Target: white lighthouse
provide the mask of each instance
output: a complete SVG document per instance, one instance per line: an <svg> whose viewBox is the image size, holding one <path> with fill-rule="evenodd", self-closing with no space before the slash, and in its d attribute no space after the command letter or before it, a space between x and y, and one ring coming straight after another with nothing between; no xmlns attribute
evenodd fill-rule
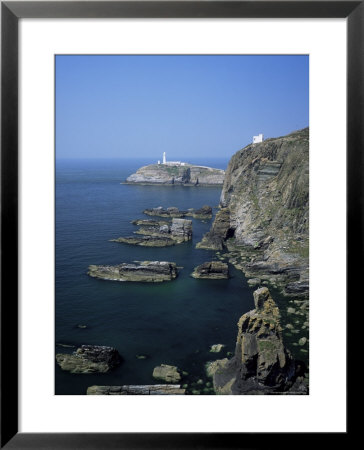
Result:
<svg viewBox="0 0 364 450"><path fill-rule="evenodd" d="M163 152L163 164L166 164L166 152Z"/></svg>

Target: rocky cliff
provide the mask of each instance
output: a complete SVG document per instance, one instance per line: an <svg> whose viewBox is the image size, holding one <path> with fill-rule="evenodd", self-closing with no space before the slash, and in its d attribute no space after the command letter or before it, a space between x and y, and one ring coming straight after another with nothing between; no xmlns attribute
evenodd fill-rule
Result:
<svg viewBox="0 0 364 450"><path fill-rule="evenodd" d="M238 323L238 332L235 353L232 359L217 360L209 364L207 368L208 375L213 377L214 389L217 394L266 394L284 392L294 394L307 394L307 383L303 376L304 369L303 365L295 361L290 353L283 344L279 310L266 287L254 291L254 300L255 308L242 316Z"/></svg>
<svg viewBox="0 0 364 450"><path fill-rule="evenodd" d="M230 160L226 173L220 201L220 210L217 214L211 229L197 246L201 248L220 250L225 249L234 254L233 263L249 277L259 278L263 282L280 287L285 294L303 297L308 297L308 262L309 244L308 240L309 222L309 129L305 128L283 137L268 139L261 143L249 145L236 153Z"/></svg>
<svg viewBox="0 0 364 450"><path fill-rule="evenodd" d="M152 165L144 166L137 170L137 172L129 176L126 180L127 183L132 184L151 184L174 185L173 184L190 186L207 185L222 185L224 181L225 171L220 169L216 169L208 167L188 164L182 165L154 164Z"/></svg>

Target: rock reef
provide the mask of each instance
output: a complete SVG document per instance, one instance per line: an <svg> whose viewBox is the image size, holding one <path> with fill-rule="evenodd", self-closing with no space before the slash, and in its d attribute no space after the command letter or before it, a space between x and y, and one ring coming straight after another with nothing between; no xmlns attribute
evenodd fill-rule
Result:
<svg viewBox="0 0 364 450"><path fill-rule="evenodd" d="M192 221L187 219L179 218L173 218L171 223L160 221L142 221L142 226L135 233L143 236L137 236L121 237L110 240L113 242L125 243L134 245L154 247L162 247L171 246L185 242L186 242L192 239Z"/></svg>
<svg viewBox="0 0 364 450"><path fill-rule="evenodd" d="M137 172L131 175L126 179L126 183L130 184L173 185L193 186L206 185L222 185L224 180L225 172L224 170L201 166L192 165L186 163L185 165L155 164L144 166L138 169Z"/></svg>
<svg viewBox="0 0 364 450"><path fill-rule="evenodd" d="M166 210L162 207L158 207L144 210L143 213L150 216L156 216L166 218L181 218L189 216L194 218L207 220L212 218L212 209L209 205L205 205L199 209L195 209L191 208L187 210L180 210L176 207L168 207Z"/></svg>
<svg viewBox="0 0 364 450"><path fill-rule="evenodd" d="M125 263L113 266L107 265L90 265L89 268L88 274L92 277L108 280L126 282L157 282L170 281L176 278L178 274L177 266L174 262L158 261L145 261L137 264Z"/></svg>
<svg viewBox="0 0 364 450"><path fill-rule="evenodd" d="M308 241L309 221L309 131L307 127L283 137L265 140L261 143L249 145L235 154L231 159L228 166L220 200L220 208L210 230L196 247L204 249L225 250L231 253L235 253L236 267L242 270L248 278L258 278L280 288L285 294L298 297L307 297L309 288L308 275L308 261L309 245Z"/></svg>
<svg viewBox="0 0 364 450"><path fill-rule="evenodd" d="M303 377L303 365L295 361L283 342L279 310L271 296L268 288L264 287L254 291L254 299L255 309L245 314L239 319L237 339L235 353L232 359L225 359L212 362L207 368L207 374L213 377L214 390L218 394L269 394L278 393L307 394L307 386Z"/></svg>
<svg viewBox="0 0 364 450"><path fill-rule="evenodd" d="M200 279L225 279L229 278L228 264L218 261L212 261L210 262L206 262L196 267L191 275L192 277Z"/></svg>
<svg viewBox="0 0 364 450"><path fill-rule="evenodd" d="M97 386L99 385L90 386L87 390L87 395L185 395L186 390L181 388L181 386L177 384L173 385L163 384L155 385L134 385L112 386Z"/></svg>
<svg viewBox="0 0 364 450"><path fill-rule="evenodd" d="M121 359L120 355L116 349L112 347L91 345L83 345L71 354L56 354L56 360L61 369L75 374L100 373L104 373L108 372L121 363Z"/></svg>

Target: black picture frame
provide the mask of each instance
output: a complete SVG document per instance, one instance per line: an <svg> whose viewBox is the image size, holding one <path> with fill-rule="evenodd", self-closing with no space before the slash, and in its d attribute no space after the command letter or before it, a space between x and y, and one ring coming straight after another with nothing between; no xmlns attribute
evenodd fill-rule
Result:
<svg viewBox="0 0 364 450"><path fill-rule="evenodd" d="M1 189L1 443L1 448L12 449L36 449L173 448L260 448L266 444L279 443L280 448L287 448L293 439L291 433L136 433L18 433L18 268L18 21L22 18L347 18L347 72L348 76L347 95L347 305L355 293L355 283L360 280L363 272L363 183L362 179L364 139L363 130L364 108L364 1L238 1L86 1L53 2L41 1L1 1ZM313 435L308 432L295 437L295 447L308 444ZM327 442L327 436L321 433L314 436L316 446ZM348 438L350 429L348 420L348 432L335 435L337 443Z"/></svg>

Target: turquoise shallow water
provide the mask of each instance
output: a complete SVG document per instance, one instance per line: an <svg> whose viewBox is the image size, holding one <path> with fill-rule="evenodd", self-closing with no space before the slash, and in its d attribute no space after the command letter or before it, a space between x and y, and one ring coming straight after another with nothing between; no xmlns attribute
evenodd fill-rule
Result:
<svg viewBox="0 0 364 450"><path fill-rule="evenodd" d="M152 376L153 368L161 363L172 364L189 373L188 382L204 377L204 365L206 361L226 356L226 352L234 350L238 318L253 306L252 290L247 285L243 275L230 266L232 277L228 280L195 280L189 276L195 266L214 258L214 252L194 249L196 244L212 223L193 219L193 241L169 248L146 248L111 242L108 239L131 234L137 228L129 222L142 217L144 208L176 206L182 209L198 208L205 204L217 207L221 191L220 187L192 187L132 186L119 183L143 164L139 161L107 160L59 160L56 167L56 342L73 345L90 344L109 345L117 348L124 360L120 367L108 374L100 375L73 375L56 368L55 394L85 394L87 387L94 384L113 385L154 383ZM112 282L94 279L86 275L89 264L116 264L135 260L164 260L173 261L183 268L175 281L157 284ZM210 346L218 343L227 345L220 354L209 353ZM226 168L226 161L203 161L207 165ZM147 360L136 359L137 354L149 355ZM56 346L56 352L73 351Z"/></svg>

